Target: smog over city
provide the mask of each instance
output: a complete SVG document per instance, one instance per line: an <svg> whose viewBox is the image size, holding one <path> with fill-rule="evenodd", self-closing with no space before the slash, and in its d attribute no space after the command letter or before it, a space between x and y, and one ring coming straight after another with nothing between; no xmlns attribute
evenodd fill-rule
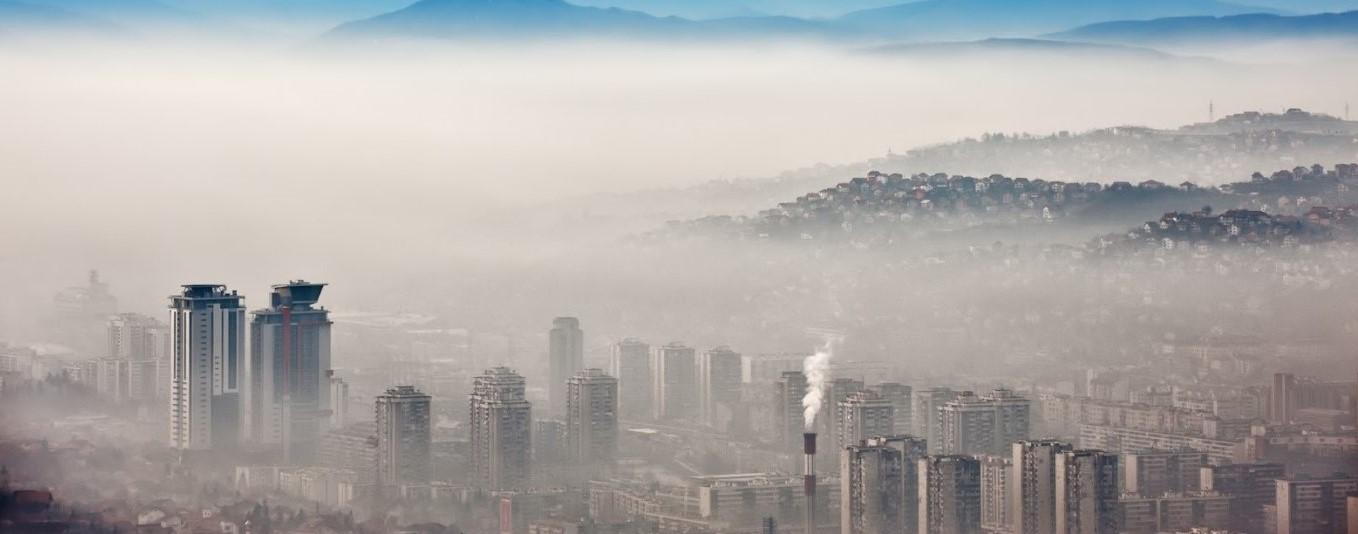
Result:
<svg viewBox="0 0 1358 534"><path fill-rule="evenodd" d="M0 533L674 534L1358 534L1358 119L1358 0L0 0Z"/></svg>

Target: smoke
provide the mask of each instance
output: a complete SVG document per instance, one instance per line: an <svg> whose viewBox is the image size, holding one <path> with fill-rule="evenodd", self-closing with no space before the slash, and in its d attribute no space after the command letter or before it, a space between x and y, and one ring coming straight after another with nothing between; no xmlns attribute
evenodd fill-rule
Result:
<svg viewBox="0 0 1358 534"><path fill-rule="evenodd" d="M822 344L815 353L804 359L803 370L808 382L807 390L802 402L804 409L804 424L807 431L813 430L816 417L822 408L826 391L826 385L829 379L830 362L834 355L836 349L842 340L842 334L827 332L821 332Z"/></svg>

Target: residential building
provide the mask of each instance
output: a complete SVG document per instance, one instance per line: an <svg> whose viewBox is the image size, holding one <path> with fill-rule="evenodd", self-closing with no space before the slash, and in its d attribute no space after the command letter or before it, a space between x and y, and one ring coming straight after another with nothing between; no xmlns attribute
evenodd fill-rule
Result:
<svg viewBox="0 0 1358 534"><path fill-rule="evenodd" d="M568 383L566 428L569 456L568 460L577 466L583 466L595 470L609 465L614 461L618 446L618 380L597 369L586 369L577 373Z"/></svg>
<svg viewBox="0 0 1358 534"><path fill-rule="evenodd" d="M548 411L553 415L560 415L566 407L567 381L578 372L584 369L583 342L584 333L580 328L578 319L574 317L558 317L553 320L553 327L549 333L549 376L548 389L550 406Z"/></svg>
<svg viewBox="0 0 1358 534"><path fill-rule="evenodd" d="M1358 493L1358 477L1343 475L1321 478L1288 478L1276 480L1275 518L1276 522L1275 534L1341 534L1347 531L1349 519L1347 497Z"/></svg>
<svg viewBox="0 0 1358 534"><path fill-rule="evenodd" d="M331 324L328 310L316 305L325 284L298 280L273 286L269 307L252 312L249 365L245 368L246 386L242 393L244 439L254 444L280 447L289 462L312 463L321 433L329 426L332 412L330 375L331 355Z"/></svg>
<svg viewBox="0 0 1358 534"><path fill-rule="evenodd" d="M941 451L946 454L988 454L1001 455L1007 452L1011 443L1027 439L1029 430L1029 402L1006 389L998 389L987 395L978 397L970 392L965 392L943 405L939 412L939 432L942 442Z"/></svg>
<svg viewBox="0 0 1358 534"><path fill-rule="evenodd" d="M835 440L841 450L859 443L870 437L891 435L894 427L894 408L890 401L879 396L876 392L869 390L853 392L835 406L837 413L836 418L837 424Z"/></svg>
<svg viewBox="0 0 1358 534"><path fill-rule="evenodd" d="M892 382L878 384L875 388L878 394L893 405L893 434L905 435L914 432L912 421L912 388L908 385Z"/></svg>
<svg viewBox="0 0 1358 534"><path fill-rule="evenodd" d="M924 457L918 461L918 534L973 534L980 531L981 506L981 495L980 462L972 456L945 455Z"/></svg>
<svg viewBox="0 0 1358 534"><path fill-rule="evenodd" d="M1277 487L1275 480L1285 478L1285 465L1274 463L1241 463L1242 464L1207 465L1199 468L1200 480L1199 486L1202 491L1231 496L1233 500L1231 513L1233 520L1230 528L1240 531L1248 531L1254 529L1265 523L1264 507L1275 505Z"/></svg>
<svg viewBox="0 0 1358 534"><path fill-rule="evenodd" d="M804 410L802 401L807 391L808 385L806 377L801 371L784 371L775 386L774 405L775 428L779 438L779 442L784 450L791 451L800 451L802 446L802 434L805 428Z"/></svg>
<svg viewBox="0 0 1358 534"><path fill-rule="evenodd" d="M490 490L507 490L527 487L530 480L532 453L532 424L531 405L525 396L526 382L517 372L505 367L496 367L486 371L480 376L475 377L470 402L470 446L474 486Z"/></svg>
<svg viewBox="0 0 1358 534"><path fill-rule="evenodd" d="M239 445L241 424L241 393L245 380L246 326L243 297L219 284L190 284L182 286L181 293L170 297L171 360L169 425L170 447L183 451L198 451L232 449Z"/></svg>
<svg viewBox="0 0 1358 534"><path fill-rule="evenodd" d="M376 398L376 426L377 448L376 483L382 487L428 483L432 472L431 449L431 427L430 396L420 392L413 386L393 386Z"/></svg>
<svg viewBox="0 0 1358 534"><path fill-rule="evenodd" d="M698 396L701 420L707 426L723 430L727 428L733 416L735 408L740 401L741 387L741 356L728 347L723 346L711 349L699 355L697 365Z"/></svg>
<svg viewBox="0 0 1358 534"><path fill-rule="evenodd" d="M1069 443L1052 440L1025 440L1011 444L1011 466L1012 472L1009 483L1011 490L1009 501L1011 509L1010 522L1016 534L1042 534L1056 532L1056 480L1057 476L1056 457L1073 449Z"/></svg>
<svg viewBox="0 0 1358 534"><path fill-rule="evenodd" d="M906 472L902 450L874 440L871 445L867 441L841 448L840 475L840 503L841 534L872 534L894 532L903 532L908 528L905 522L905 504Z"/></svg>
<svg viewBox="0 0 1358 534"><path fill-rule="evenodd" d="M698 416L695 350L677 342L673 342L653 350L651 361L653 397L652 403L653 417L659 420L692 420Z"/></svg>
<svg viewBox="0 0 1358 534"><path fill-rule="evenodd" d="M1213 493L1192 492L1184 494L1165 494L1154 497L1146 497L1135 495L1124 495L1118 502L1118 516L1119 532L1131 534L1154 534L1164 532L1186 532L1196 529L1208 529L1212 531L1230 531L1232 497Z"/></svg>
<svg viewBox="0 0 1358 534"><path fill-rule="evenodd" d="M1012 469L1012 460L1006 456L985 455L979 458L981 465L981 532L985 534L1012 534L1014 531L1011 519L1012 509L1010 502Z"/></svg>
<svg viewBox="0 0 1358 534"><path fill-rule="evenodd" d="M1116 534L1118 530L1117 506L1119 494L1118 473L1118 459L1116 455L1096 450L1076 450L1059 453L1056 457L1056 534Z"/></svg>
<svg viewBox="0 0 1358 534"><path fill-rule="evenodd" d="M913 435L925 438L929 445L931 454L938 454L942 449L942 442L940 430L941 420L939 416L941 407L956 398L959 393L945 387L936 387L913 391L912 405L912 423L914 427Z"/></svg>
<svg viewBox="0 0 1358 534"><path fill-rule="evenodd" d="M652 418L651 402L653 394L650 361L650 345L634 338L627 338L611 346L609 374L618 380L619 392L619 407L622 417L633 419Z"/></svg>
<svg viewBox="0 0 1358 534"><path fill-rule="evenodd" d="M1201 487L1199 469L1208 463L1206 453L1194 451L1138 451L1124 454L1121 463L1123 472L1122 476L1123 492L1145 497L1158 497L1166 493L1182 493L1198 491Z"/></svg>

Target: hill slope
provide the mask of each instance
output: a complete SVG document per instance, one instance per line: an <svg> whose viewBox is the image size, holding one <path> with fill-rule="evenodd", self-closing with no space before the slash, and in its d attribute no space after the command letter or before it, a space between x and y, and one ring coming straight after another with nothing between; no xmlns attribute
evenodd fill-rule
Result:
<svg viewBox="0 0 1358 534"><path fill-rule="evenodd" d="M1126 20L1092 24L1053 34L1053 38L1109 43L1134 44L1238 39L1261 40L1323 38L1343 38L1358 39L1358 11L1299 16L1283 16L1267 14L1254 14L1220 17L1178 17L1139 21Z"/></svg>

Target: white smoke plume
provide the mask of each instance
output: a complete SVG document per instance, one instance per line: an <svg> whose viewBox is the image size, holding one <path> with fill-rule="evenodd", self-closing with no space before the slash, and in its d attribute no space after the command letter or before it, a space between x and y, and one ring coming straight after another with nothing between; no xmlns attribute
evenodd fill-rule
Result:
<svg viewBox="0 0 1358 534"><path fill-rule="evenodd" d="M806 394L803 398L802 403L804 410L804 426L807 431L814 431L814 423L823 405L830 373L830 363L837 347L842 340L842 335L830 332L820 332L823 342L815 353L805 358L803 365L803 370L808 382Z"/></svg>

